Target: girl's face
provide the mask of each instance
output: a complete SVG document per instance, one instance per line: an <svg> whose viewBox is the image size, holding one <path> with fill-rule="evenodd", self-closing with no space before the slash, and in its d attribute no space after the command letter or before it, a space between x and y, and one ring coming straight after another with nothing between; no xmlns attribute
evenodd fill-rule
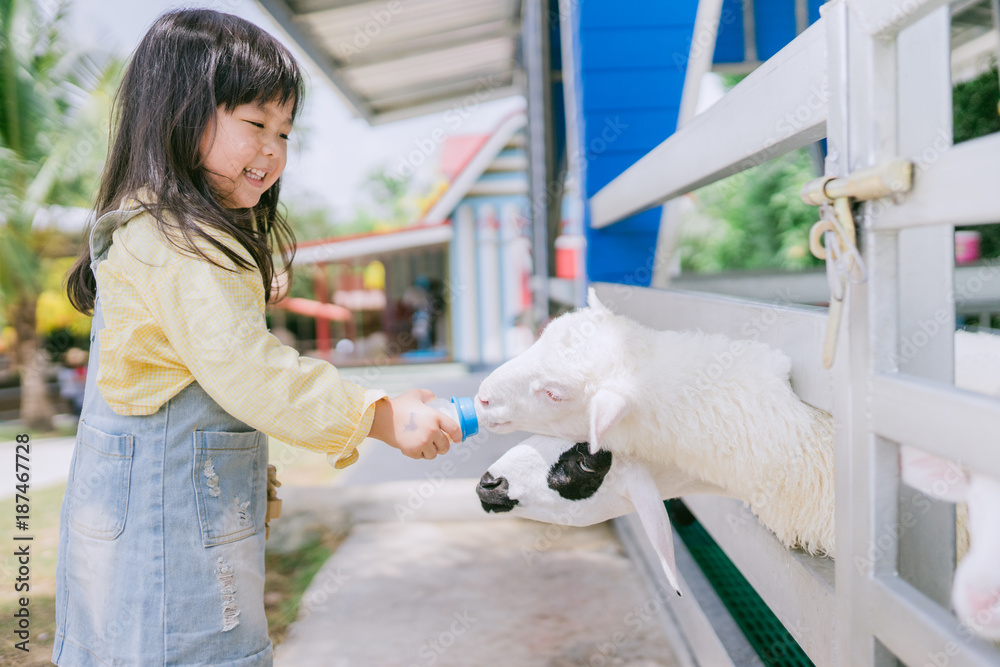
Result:
<svg viewBox="0 0 1000 667"><path fill-rule="evenodd" d="M282 105L274 101L265 104L253 103L239 106L229 112L221 104L217 110L214 126L207 127L201 139L200 153L209 184L222 204L228 208L252 208L258 203L260 196L278 180L286 163L288 134L292 126L292 101Z"/></svg>

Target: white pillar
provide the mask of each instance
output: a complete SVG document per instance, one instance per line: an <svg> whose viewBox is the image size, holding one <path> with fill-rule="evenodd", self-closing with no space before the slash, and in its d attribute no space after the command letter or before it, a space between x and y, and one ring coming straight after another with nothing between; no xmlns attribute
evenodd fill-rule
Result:
<svg viewBox="0 0 1000 667"><path fill-rule="evenodd" d="M499 260L499 221L496 210L492 205L484 205L478 209L477 234L477 247L478 265L480 348L481 360L486 363L499 363L503 361L502 331L502 319L501 272Z"/></svg>
<svg viewBox="0 0 1000 667"><path fill-rule="evenodd" d="M477 250L475 214L471 205L463 204L456 209L452 222L454 234L450 246L450 274L446 292L450 312L454 359L469 364L476 364L481 361L479 339L478 288L477 272L475 259Z"/></svg>

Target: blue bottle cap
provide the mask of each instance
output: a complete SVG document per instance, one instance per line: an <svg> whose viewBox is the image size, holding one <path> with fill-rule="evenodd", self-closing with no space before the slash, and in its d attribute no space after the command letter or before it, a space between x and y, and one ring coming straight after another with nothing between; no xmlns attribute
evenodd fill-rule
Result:
<svg viewBox="0 0 1000 667"><path fill-rule="evenodd" d="M478 419L476 415L474 402L471 397L458 397L452 396L451 401L455 406L463 436L463 441L468 438L478 433Z"/></svg>

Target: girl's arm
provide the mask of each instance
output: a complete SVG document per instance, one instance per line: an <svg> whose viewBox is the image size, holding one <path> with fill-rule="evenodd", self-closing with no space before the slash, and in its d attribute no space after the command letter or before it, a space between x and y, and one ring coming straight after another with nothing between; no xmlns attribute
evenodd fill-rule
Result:
<svg viewBox="0 0 1000 667"><path fill-rule="evenodd" d="M356 460L356 448L371 431L376 412L376 403L385 398L386 392L366 389L342 379L336 368L322 360L300 356L297 351L280 343L265 327L263 288L258 271L229 271L194 257L174 253L147 276L136 276L144 301L177 355L204 390L227 412L251 426L292 445L333 455L341 467ZM225 263L225 257L216 251L218 261Z"/></svg>

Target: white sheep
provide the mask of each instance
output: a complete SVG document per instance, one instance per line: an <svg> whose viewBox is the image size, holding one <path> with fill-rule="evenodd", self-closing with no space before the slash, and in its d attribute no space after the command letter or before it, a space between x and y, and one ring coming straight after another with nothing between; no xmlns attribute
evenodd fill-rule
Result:
<svg viewBox="0 0 1000 667"><path fill-rule="evenodd" d="M495 371L479 388L483 422L494 431L526 430L552 437L531 437L492 465L478 488L484 508L557 523L586 525L636 510L659 553L669 580L677 587L669 525L661 500L691 493L712 493L741 499L788 546L835 556L832 420L829 415L800 401L788 383L790 363L785 355L762 344L734 341L720 335L654 331L608 311L591 291L590 307L553 320L533 348ZM997 585L992 598L980 582L1000 580L1000 568L989 565L1000 561L1000 523L990 520L1000 505L995 482L969 475L971 494L957 488L946 499L968 499L976 543L956 575L955 606L962 620L972 619L995 602ZM945 462L923 455L924 468L915 468L904 450L903 480L928 492L944 470L955 471ZM983 354L960 354L957 372L968 388L981 390L998 375L983 372ZM992 344L967 335L957 337L963 349ZM986 636L1000 635L1000 614L994 614L992 629L976 622ZM607 466L600 465L599 452L607 456Z"/></svg>
<svg viewBox="0 0 1000 667"><path fill-rule="evenodd" d="M485 425L495 432L522 430L577 442L588 442L592 453L602 448L624 458L642 460L657 470L669 470L682 484L696 483L744 501L787 545L800 547L811 553L834 554L835 540L832 523L823 519L833 514L833 466L832 421L829 414L801 402L789 385L790 360L762 343L734 341L722 335L652 330L606 309L591 291L590 307L553 319L533 347L494 371L480 386L477 398ZM793 496L796 503L777 502Z"/></svg>

